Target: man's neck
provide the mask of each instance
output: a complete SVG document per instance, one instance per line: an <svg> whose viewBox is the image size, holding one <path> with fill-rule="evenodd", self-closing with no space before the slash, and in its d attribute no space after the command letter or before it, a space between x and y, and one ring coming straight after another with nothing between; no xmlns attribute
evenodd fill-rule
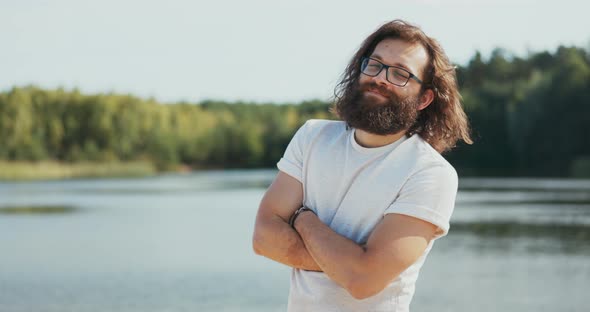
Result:
<svg viewBox="0 0 590 312"><path fill-rule="evenodd" d="M398 133L389 135L379 135L367 132L363 130L359 129L355 129L355 140L360 146L368 148L374 148L384 146L394 142L401 138L405 135L406 131L402 131Z"/></svg>

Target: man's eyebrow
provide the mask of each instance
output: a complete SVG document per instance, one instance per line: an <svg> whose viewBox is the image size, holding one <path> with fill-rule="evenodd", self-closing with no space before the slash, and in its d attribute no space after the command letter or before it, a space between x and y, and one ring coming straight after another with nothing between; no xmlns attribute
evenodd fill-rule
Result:
<svg viewBox="0 0 590 312"><path fill-rule="evenodd" d="M411 73L413 73L413 70L412 70L406 65L402 63L396 62L398 63L390 64L385 64L388 65L393 66L400 67L405 69ZM377 59L381 61L383 61L383 59L380 55L376 54L373 54L369 57Z"/></svg>

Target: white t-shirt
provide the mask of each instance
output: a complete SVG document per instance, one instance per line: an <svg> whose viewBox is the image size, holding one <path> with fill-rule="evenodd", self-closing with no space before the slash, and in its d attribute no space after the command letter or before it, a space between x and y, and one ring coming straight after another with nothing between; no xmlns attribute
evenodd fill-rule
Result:
<svg viewBox="0 0 590 312"><path fill-rule="evenodd" d="M277 165L278 169L295 178L303 184L304 194L304 205L314 210L322 222L338 233L360 244L365 243L373 230L386 213L396 213L416 217L438 226L437 239L448 233L450 218L454 208L458 184L457 172L442 156L418 135L402 138L388 145L375 148L366 148L359 145L354 138L354 129L349 129L343 121L309 120L297 131ZM323 273L293 269L288 304L288 312L309 311L409 311L409 305L414 293L418 273L433 244L433 239L420 258L377 295L359 301Z"/></svg>

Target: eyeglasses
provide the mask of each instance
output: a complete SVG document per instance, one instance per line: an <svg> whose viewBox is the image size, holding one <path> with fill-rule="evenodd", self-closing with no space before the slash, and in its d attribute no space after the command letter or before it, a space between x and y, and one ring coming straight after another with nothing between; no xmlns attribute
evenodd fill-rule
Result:
<svg viewBox="0 0 590 312"><path fill-rule="evenodd" d="M405 69L400 67L386 65L375 59L367 57L363 57L361 61L361 72L366 75L373 77L379 75L381 71L385 68L386 72L386 80L391 83L397 86L403 87L407 84L410 79L414 79L416 81L421 84L423 83L419 78Z"/></svg>

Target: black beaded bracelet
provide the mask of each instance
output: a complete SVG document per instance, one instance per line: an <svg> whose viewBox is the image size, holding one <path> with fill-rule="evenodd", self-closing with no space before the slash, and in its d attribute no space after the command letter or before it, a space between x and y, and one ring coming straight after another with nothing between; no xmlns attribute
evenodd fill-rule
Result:
<svg viewBox="0 0 590 312"><path fill-rule="evenodd" d="M310 211L315 214L315 212L309 208L302 206L294 212L294 214L290 217L289 222L290 226L294 229L295 228L294 225L296 219L299 215L300 214L305 211Z"/></svg>

